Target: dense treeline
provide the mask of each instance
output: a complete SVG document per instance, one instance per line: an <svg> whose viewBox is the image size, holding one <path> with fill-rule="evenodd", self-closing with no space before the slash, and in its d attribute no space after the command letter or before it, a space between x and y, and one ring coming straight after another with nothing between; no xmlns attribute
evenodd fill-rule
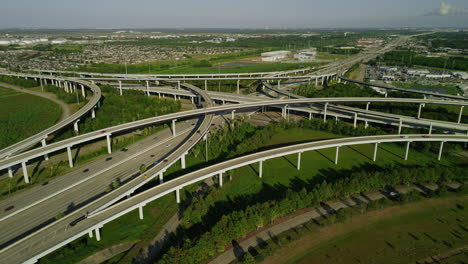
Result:
<svg viewBox="0 0 468 264"><path fill-rule="evenodd" d="M468 171L463 168L453 168L438 166L431 167L401 168L388 168L371 171L357 171L341 177L331 177L327 180L310 188L303 188L298 192L288 189L283 195L279 194L277 199L249 206L242 210L235 211L221 217L207 232L192 238L187 237L176 246L171 247L158 263L200 263L219 253L223 252L228 244L233 240L244 237L250 232L260 228L278 218L287 215L304 208L317 206L326 201L339 198L346 198L353 194L396 185L416 183L443 183L455 181L468 181Z"/></svg>
<svg viewBox="0 0 468 264"><path fill-rule="evenodd" d="M468 46L468 32L437 32L437 33L426 35L419 36L416 38L427 41L427 45L428 43L433 48L441 48L446 47L456 49L466 49Z"/></svg>
<svg viewBox="0 0 468 264"><path fill-rule="evenodd" d="M82 122L79 123L80 133L85 133L95 131L104 128L156 116L163 115L180 111L181 105L180 101L174 101L145 96L141 91L127 90L123 90L123 96L120 96L116 88L105 85L100 85L103 95L102 106L96 111L96 119L87 118ZM61 135L60 139L72 136L72 132L69 131Z"/></svg>
<svg viewBox="0 0 468 264"><path fill-rule="evenodd" d="M294 88L292 92L298 95L311 98L339 97L378 97L376 96L383 97L379 93L368 87L361 88L359 85L351 83L343 84L345 83L334 83L336 84L331 84L324 88L325 89L318 90L313 86L308 84L304 84Z"/></svg>
<svg viewBox="0 0 468 264"><path fill-rule="evenodd" d="M378 61L382 61L389 65L401 66L405 66L409 67L417 65L424 66L457 70L468 71L468 58L460 57L429 57L421 56L416 53L409 51L393 51L385 53L383 56L379 57L375 60L368 63L374 64Z"/></svg>
<svg viewBox="0 0 468 264"><path fill-rule="evenodd" d="M2 82L18 86L26 88L30 88L38 86L38 83L32 79L27 79L14 77L2 75L0 75L0 82Z"/></svg>

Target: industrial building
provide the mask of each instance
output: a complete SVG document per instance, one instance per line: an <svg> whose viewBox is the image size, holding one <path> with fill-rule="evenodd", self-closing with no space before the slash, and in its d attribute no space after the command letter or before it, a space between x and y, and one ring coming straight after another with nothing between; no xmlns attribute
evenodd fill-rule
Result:
<svg viewBox="0 0 468 264"><path fill-rule="evenodd" d="M308 48L310 49L299 50L294 56L295 59L299 61L312 61L316 59L317 51L317 49L315 48Z"/></svg>
<svg viewBox="0 0 468 264"><path fill-rule="evenodd" d="M262 61L267 62L273 62L283 60L287 58L291 55L291 52L282 50L283 51L279 51L265 52L261 54L262 58Z"/></svg>

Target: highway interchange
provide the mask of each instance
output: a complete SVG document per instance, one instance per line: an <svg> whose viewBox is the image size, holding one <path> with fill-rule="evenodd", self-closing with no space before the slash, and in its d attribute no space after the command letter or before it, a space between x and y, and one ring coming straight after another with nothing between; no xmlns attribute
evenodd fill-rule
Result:
<svg viewBox="0 0 468 264"><path fill-rule="evenodd" d="M89 102L74 115L51 128L0 152L0 170L8 170L21 165L27 176L26 162L37 160L57 152L66 151L70 157L73 147L100 139L108 141L108 150L113 159L109 162L101 161L87 165L88 172L84 173L81 167L58 178L45 186L37 186L1 201L0 206L5 207L14 202L14 210L0 212L0 229L5 230L0 237L0 258L8 263L33 263L45 255L86 234L94 235L99 239L99 227L132 210L138 210L143 218L141 208L151 201L173 192L179 201L179 192L183 187L249 164L259 163L260 178L262 162L267 159L324 148L336 148L336 162L338 162L339 147L358 144L375 144L374 160L377 155L378 144L388 142L407 142L406 160L410 143L420 141L453 142L468 142L468 126L460 123L460 119L449 122L419 119L422 107L427 104L455 105L461 107L460 118L464 106L468 105L464 98L447 97L426 93L427 97L437 97L442 99L373 98L302 98L276 88L269 81L302 82L327 82L332 79L355 82L340 76L345 70L360 61L366 61L403 43L410 37L402 37L373 53L360 54L338 63L333 63L309 75L310 68L295 71L253 74L191 75L128 75L80 73L81 77L59 77L51 74L61 74L66 72L39 71L41 74L17 73L6 73L13 76L24 77L61 85L65 89L88 89L93 92ZM309 117L314 114L323 116L324 120L331 117L343 118L370 123L378 123L403 127L427 127L430 134L433 128L458 133L453 135L394 135L327 140L290 146L257 153L222 162L168 181L163 181L165 171L177 161L185 168L185 156L199 141L203 140L213 123L219 123L222 115L228 119L245 112L262 111L268 108L281 109L284 119L292 112L301 113ZM197 108L192 110L132 122L77 136L51 144L29 149L60 129L64 129L92 111L92 116L100 113L94 109L100 104L101 92L95 82L112 82L116 89L140 89L146 94L180 96L190 98ZM209 92L187 83L194 80L201 81L248 80L262 82L265 88L289 98L252 97L243 95ZM113 151L110 142L112 135L124 133L143 127L168 124L172 131L164 130L144 141L145 148L130 146L127 151ZM418 104L420 107L416 117L408 117L337 105L344 102L383 103L399 103ZM162 183L146 191L132 195L140 187L158 177ZM108 193L104 192L105 187L117 179L124 183L118 188ZM138 172L139 164L152 164L157 160L157 165L151 166L143 175ZM146 82L146 86L122 86L122 82L141 81ZM168 83L168 88L150 87L149 82ZM86 214L87 218L71 228L69 223ZM53 220L55 215L68 209L67 214L59 220ZM441 143L439 160L442 153L443 143ZM73 157L68 161L73 168ZM214 106L215 101L223 104Z"/></svg>

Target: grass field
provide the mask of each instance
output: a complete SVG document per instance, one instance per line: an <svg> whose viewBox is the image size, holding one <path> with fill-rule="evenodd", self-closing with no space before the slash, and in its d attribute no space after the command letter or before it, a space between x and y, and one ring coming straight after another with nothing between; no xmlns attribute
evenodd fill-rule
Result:
<svg viewBox="0 0 468 264"><path fill-rule="evenodd" d="M391 264L396 263L413 263L431 256L447 252L466 245L468 240L468 231L466 227L468 196L456 196L447 198L425 200L400 206L395 206L361 215L355 216L346 222L316 229L284 247L271 256L265 259L264 263L334 263L338 264L367 263ZM442 263L466 263L456 261L463 258L462 256ZM464 257L464 261L468 260Z"/></svg>
<svg viewBox="0 0 468 264"><path fill-rule="evenodd" d="M332 161L334 157L334 149L329 149L318 151L302 153L302 167L299 172L295 167L297 156L288 156L284 158L278 158L264 162L263 169L263 178L260 180L256 172L257 166L249 166L235 170L232 182L226 181L219 193L219 200L226 200L245 195L259 193L266 185L270 186L289 185L299 179L306 181L312 180L323 170L333 169L350 168L372 162L373 145L363 145L350 148L341 148L340 165L334 165ZM178 207L174 195L168 195L151 203L144 207L144 221L139 219L136 211L119 218L103 227L102 232L101 242L97 242L92 238L84 237L68 246L42 259L40 263L73 263L109 246L126 241L139 241L144 244L156 235L169 218L177 212ZM403 160L404 148L393 144L382 144L378 156L378 164L382 165L395 163L410 165L422 165L436 162L436 156L429 154L424 154L411 151L408 162ZM265 144L264 148L295 142L297 143L307 141L336 138L334 134L313 130L294 128L275 135L269 143ZM178 162L165 173L165 181L183 173ZM204 158L201 154L196 158L188 154L186 163L188 168L202 164ZM454 158L441 160L443 164L453 164L467 161ZM194 189L193 186L180 194L185 198L185 191ZM137 254L137 251L130 254Z"/></svg>
<svg viewBox="0 0 468 264"><path fill-rule="evenodd" d="M0 87L0 149L1 149L20 141L41 131L55 124L61 115L61 111L60 106L46 99L28 94L24 94L16 91Z"/></svg>

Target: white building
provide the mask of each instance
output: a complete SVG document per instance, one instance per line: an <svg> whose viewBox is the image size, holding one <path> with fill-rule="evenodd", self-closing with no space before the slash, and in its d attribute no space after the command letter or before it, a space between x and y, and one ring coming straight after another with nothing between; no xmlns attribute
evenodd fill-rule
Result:
<svg viewBox="0 0 468 264"><path fill-rule="evenodd" d="M13 43L10 39L0 39L0 45L9 45Z"/></svg>
<svg viewBox="0 0 468 264"><path fill-rule="evenodd" d="M67 42L68 41L64 38L59 38L52 40L51 43L54 44L63 44Z"/></svg>
<svg viewBox="0 0 468 264"><path fill-rule="evenodd" d="M262 58L262 61L267 62L271 62L283 60L289 57L291 53L290 51L273 51L271 52L265 52L261 54Z"/></svg>
<svg viewBox="0 0 468 264"><path fill-rule="evenodd" d="M453 77L449 74L429 74L425 76L427 77L425 78L438 79L443 79Z"/></svg>
<svg viewBox="0 0 468 264"><path fill-rule="evenodd" d="M310 49L299 50L294 56L294 58L300 61L311 61L315 60L317 53L317 49L315 48L308 48Z"/></svg>
<svg viewBox="0 0 468 264"><path fill-rule="evenodd" d="M467 80L468 78L468 73L466 72L453 72L453 75L458 78L465 80Z"/></svg>

